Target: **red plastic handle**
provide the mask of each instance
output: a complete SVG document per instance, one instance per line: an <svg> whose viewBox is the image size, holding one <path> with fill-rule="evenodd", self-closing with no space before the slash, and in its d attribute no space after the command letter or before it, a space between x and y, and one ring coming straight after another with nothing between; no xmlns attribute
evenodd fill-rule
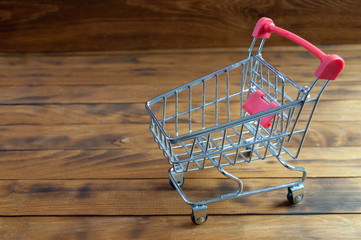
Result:
<svg viewBox="0 0 361 240"><path fill-rule="evenodd" d="M275 33L287 38L303 47L314 55L321 60L321 65L316 69L315 76L321 79L335 80L344 67L344 60L337 55L330 55L326 54L318 48L306 40L284 29L277 27L270 18L262 17L264 18L259 19L254 29L252 36L258 38L270 38L271 33Z"/></svg>

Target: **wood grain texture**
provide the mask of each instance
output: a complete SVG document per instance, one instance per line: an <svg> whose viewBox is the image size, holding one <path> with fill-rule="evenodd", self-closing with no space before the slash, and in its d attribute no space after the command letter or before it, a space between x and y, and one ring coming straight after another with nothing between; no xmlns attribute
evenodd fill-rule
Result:
<svg viewBox="0 0 361 240"><path fill-rule="evenodd" d="M360 45L323 47L324 52L341 54L346 60L346 68L338 80L330 83L321 99L299 158L295 160L285 157L293 165L304 167L308 170L308 178L305 184L305 200L296 206L288 204L286 197L287 189L215 203L208 206L209 220L201 226L193 226L189 218L191 209L169 185L167 171L170 166L149 132L149 117L144 107L145 101L160 94L239 60L245 53L245 49L162 50L124 52L47 54L0 54L0 239L153 239L194 238L219 239L223 237L236 240L241 236L247 239L264 238L275 239L336 238L358 239L360 235L361 146L360 117L361 112L360 83ZM243 179L246 191L294 181L300 175L284 168L274 159L227 167L230 172ZM263 54L270 62L302 84L308 85L318 61L298 47L273 47ZM192 200L199 200L234 191L236 187L232 181L227 180L214 169L185 173L186 180L183 188ZM298 140L296 136L290 147L295 147ZM301 117L300 124L305 123L306 117Z"/></svg>
<svg viewBox="0 0 361 240"><path fill-rule="evenodd" d="M43 216L60 215L64 216L69 215L158 215L189 215L192 208L182 200L177 191L170 186L168 179L123 179L105 180L0 180L0 215L7 216L41 215ZM361 189L360 178L317 178L306 181L305 200L296 206L289 204L286 197L288 189L283 189L246 197L212 203L208 207L208 214L326 214L361 213L361 197L359 193ZM237 186L233 181L225 179L188 179L182 188L192 202L220 196L222 194L234 192ZM244 179L245 191L258 189L292 182L297 179L260 178L262 179Z"/></svg>
<svg viewBox="0 0 361 240"><path fill-rule="evenodd" d="M83 124L125 124L130 123L134 124L141 123L148 123L149 117L145 114L144 103L119 103L117 104L44 104L22 105L0 105L0 125L38 125Z"/></svg>
<svg viewBox="0 0 361 240"><path fill-rule="evenodd" d="M160 87L165 84L173 84L177 86L184 84L215 71L221 68L246 58L248 49L244 48L216 48L218 49L170 50L107 52L93 53L95 52L52 54L0 54L0 86L35 86L92 85L144 85ZM320 61L300 47L276 47L266 44L263 50L263 57L269 62L297 82L308 84L315 78L313 74ZM360 55L361 47L357 45L343 45L343 48L334 46L321 46L322 50L330 54L338 54L346 60L346 67L336 82L358 82Z"/></svg>
<svg viewBox="0 0 361 240"><path fill-rule="evenodd" d="M130 103L139 102L143 103L155 97L180 86L179 84L155 85L147 86L149 85L133 85L129 84L127 85L79 86L7 86L0 87L0 101L4 104L32 104L36 103L49 104L57 103L70 104L79 104L118 103ZM335 84L330 84L321 99L328 100L334 99L337 100L361 100L361 97L359 93L361 90L361 83L351 83L347 85L335 82ZM199 88L198 94L202 94L202 92ZM334 94L337 92L343 94Z"/></svg>
<svg viewBox="0 0 361 240"><path fill-rule="evenodd" d="M7 86L0 87L0 101L4 104L34 104L38 103L45 104L52 104L56 103L69 104L88 104L111 103L130 103L139 102L144 103L147 101L173 89L180 86L179 84L173 84L150 85L124 85L82 86ZM347 85L335 82L335 84L330 84L322 97L323 100L361 100L361 97L359 93L361 90L361 83L350 83ZM202 90L198 88L197 94L202 94Z"/></svg>
<svg viewBox="0 0 361 240"><path fill-rule="evenodd" d="M13 105L0 105L0 126L5 125L58 125L81 124L85 125L90 124L147 124L149 121L149 117L146 113L144 107L144 103L113 103L108 104L45 104ZM332 121L354 122L359 120L361 113L361 100L321 100L314 115L313 122ZM301 116L299 120L304 121L308 120L310 108L306 108ZM201 117L197 111L194 115L193 123L200 122ZM221 121L226 120L226 116L222 115L218 117ZM168 106L169 110L174 112L174 106ZM342 112L342 114L335 116L335 112ZM157 114L161 113L156 109L152 109ZM237 110L235 105L231 105L232 109Z"/></svg>
<svg viewBox="0 0 361 240"><path fill-rule="evenodd" d="M155 144L149 144L155 148L143 149L144 148L126 149L100 150L43 150L21 151L0 151L0 179L6 180L29 179L37 180L38 179L89 179L93 180L100 179L149 179L150 182L155 178L168 178L167 170L171 167L158 149ZM361 177L361 149L358 147L324 147L320 148L304 147L298 159L294 160L286 156L284 157L290 164L308 169L308 176L313 178L320 177ZM254 162L251 164L241 164L224 168L236 176L249 178L266 177L297 177L301 174L286 170L276 159L272 158L267 160ZM212 170L202 171L186 174L185 178L224 178L217 170L213 169Z"/></svg>
<svg viewBox="0 0 361 240"><path fill-rule="evenodd" d="M113 239L188 239L192 238L203 239L239 239L241 235L243 239L268 239L273 240L284 239L288 240L299 239L325 239L330 236L335 239L358 239L361 234L360 216L356 214L350 214L344 215L296 215L274 216L270 215L252 216L237 215L229 216L212 216L212 220L203 225L198 227L187 221L189 217L183 216L169 216L129 217L113 217L109 218L101 217L54 217L34 218L30 217L0 218L0 232L5 239L12 240L34 239L43 240L57 239L62 240L68 240Z"/></svg>
<svg viewBox="0 0 361 240"><path fill-rule="evenodd" d="M100 2L96 1L55 1L51 2L40 0L30 2L19 0L15 1L5 1L0 3L1 13L0 31L2 36L0 42L1 52L45 52L84 51L174 48L229 47L247 46L251 38L251 33L256 22L259 18L265 16L273 18L276 24L294 32L317 44L360 43L361 36L358 31L360 18L359 12L361 8L360 2L321 0L314 1L284 0L262 1L251 1L229 0L220 2L215 0L210 1L202 0L176 1L119 1L109 0ZM288 44L290 42L278 37L274 37L275 44Z"/></svg>
<svg viewBox="0 0 361 240"><path fill-rule="evenodd" d="M89 124L85 125L73 124L66 125L18 125L0 126L1 135L0 136L0 150L58 150L63 149L67 150L86 149L115 149L126 148L135 149L140 147L144 149L154 148L156 145L151 134L143 134L149 131L149 124ZM358 122L348 122L346 125L342 122L328 122L313 122L310 127L307 136L307 140L304 144L305 147L341 147L348 146L355 147L361 145L361 130L353 127ZM296 148L299 144L300 136L296 135L293 140L285 145Z"/></svg>

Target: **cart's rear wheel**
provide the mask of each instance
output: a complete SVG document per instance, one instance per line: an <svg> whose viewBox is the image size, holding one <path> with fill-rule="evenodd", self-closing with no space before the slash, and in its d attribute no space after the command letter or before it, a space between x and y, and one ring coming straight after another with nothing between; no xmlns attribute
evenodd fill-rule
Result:
<svg viewBox="0 0 361 240"><path fill-rule="evenodd" d="M191 219L194 224L198 225L202 224L207 221L208 217L207 209L207 205L193 205L192 208Z"/></svg>
<svg viewBox="0 0 361 240"><path fill-rule="evenodd" d="M302 184L299 184L299 185L288 188L287 198L290 203L292 204L296 204L302 201L304 197L304 193L303 190L304 188Z"/></svg>
<svg viewBox="0 0 361 240"><path fill-rule="evenodd" d="M182 181L177 181L177 185L180 187L182 187L182 186L184 183L184 179L183 177ZM174 185L172 180L170 179L169 178L169 183L175 190L176 188Z"/></svg>
<svg viewBox="0 0 361 240"><path fill-rule="evenodd" d="M292 204L296 204L302 201L304 197L304 195L303 194L295 197L295 199L292 192L288 192L287 197L288 201Z"/></svg>

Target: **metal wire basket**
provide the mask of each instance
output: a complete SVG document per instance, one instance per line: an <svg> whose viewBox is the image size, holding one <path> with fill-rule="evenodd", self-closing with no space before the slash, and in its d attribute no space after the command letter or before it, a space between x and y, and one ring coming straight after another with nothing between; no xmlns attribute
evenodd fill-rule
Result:
<svg viewBox="0 0 361 240"><path fill-rule="evenodd" d="M336 55L327 55L305 40L283 29L276 27L270 19L262 18L258 22L252 35L254 36L247 58L161 95L147 102L146 107L151 119L150 129L161 150L172 166L169 170L170 183L177 189L184 201L192 206L191 220L196 224L201 224L207 220L207 203L283 188L288 188L287 198L292 203L299 203L303 198L303 182L308 174L304 168L289 165L281 156L286 154L296 159L299 154L312 118L314 111L322 93L330 80L335 79L343 67L344 63L342 59ZM321 59L321 64L315 73L316 77L311 86L300 86L263 59L261 53L265 40L272 32L277 33L290 39L303 46L312 53ZM237 177L224 170L225 166L265 159L273 156L285 167L291 170L302 172L302 176L298 181L248 192L243 191L243 182ZM195 202L188 200L181 187L184 180L183 173L202 170L216 167L222 174L238 183L238 188L235 192L227 193L215 198ZM290 149L284 145L294 137L296 148ZM262 39L255 54L251 54L258 38ZM319 88L315 87L320 79L328 79ZM305 106L309 106L310 111L303 111ZM299 122L301 116L308 121ZM316 92L315 97L311 97L311 92Z"/></svg>

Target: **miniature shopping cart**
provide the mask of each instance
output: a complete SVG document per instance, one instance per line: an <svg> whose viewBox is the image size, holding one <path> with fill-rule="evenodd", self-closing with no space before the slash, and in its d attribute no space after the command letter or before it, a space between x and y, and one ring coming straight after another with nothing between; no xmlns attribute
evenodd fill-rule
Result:
<svg viewBox="0 0 361 240"><path fill-rule="evenodd" d="M297 203L303 200L303 184L307 174L304 168L292 166L285 161L283 155L296 159L299 154L314 111L321 95L330 80L334 80L342 70L344 65L343 59L336 55L327 55L310 43L296 35L274 25L270 18L260 18L252 34L254 38L249 50L247 58L168 92L147 102L146 107L151 119L150 129L156 141L171 165L169 176L171 185L177 189L184 201L192 206L191 220L196 224L201 224L207 220L207 204L218 201L284 188L288 188L287 199L292 203ZM271 33L275 33L285 37L304 47L322 61L315 73L316 78L310 86L300 86L263 59L261 53L265 40L270 37ZM261 160L273 157L288 169L301 172L302 176L298 181L251 191L244 191L242 180L226 171L223 167L244 163L249 163L257 160ZM215 168L226 177L235 181L238 185L238 189L234 192L223 194L218 197L200 201L190 201L181 188L184 181L183 173ZM261 38L257 52L253 53L253 49L257 40ZM311 91L316 92L315 97L310 96ZM286 145L293 142L290 148ZM322 78L326 81L317 81Z"/></svg>

